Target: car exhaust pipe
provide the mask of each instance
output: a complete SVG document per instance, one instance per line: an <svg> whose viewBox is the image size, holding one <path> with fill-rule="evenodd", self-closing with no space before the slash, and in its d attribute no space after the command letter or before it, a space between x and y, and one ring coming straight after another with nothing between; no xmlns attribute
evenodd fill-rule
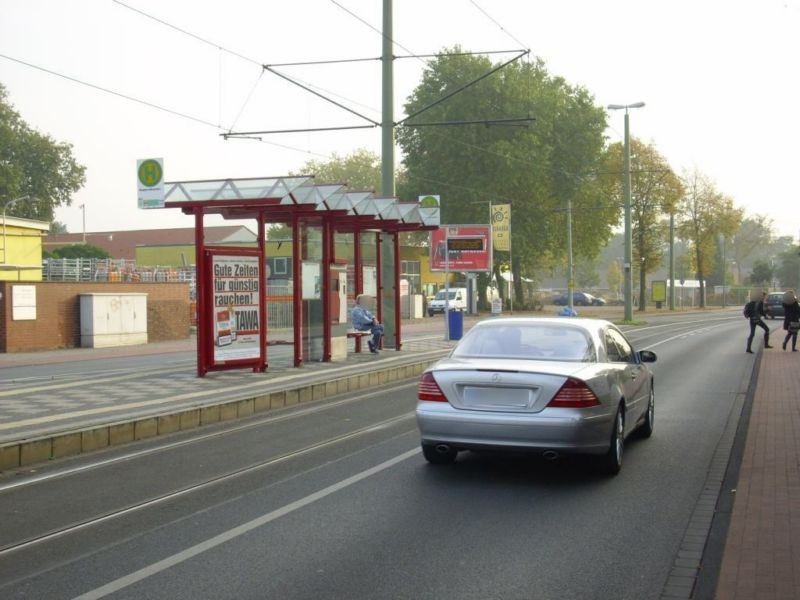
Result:
<svg viewBox="0 0 800 600"><path fill-rule="evenodd" d="M543 452L543 458L548 461L554 461L558 459L560 455L557 451L553 450L547 450Z"/></svg>
<svg viewBox="0 0 800 600"><path fill-rule="evenodd" d="M450 446L445 444L437 444L435 447L436 451L441 454L446 454L450 452L451 450Z"/></svg>

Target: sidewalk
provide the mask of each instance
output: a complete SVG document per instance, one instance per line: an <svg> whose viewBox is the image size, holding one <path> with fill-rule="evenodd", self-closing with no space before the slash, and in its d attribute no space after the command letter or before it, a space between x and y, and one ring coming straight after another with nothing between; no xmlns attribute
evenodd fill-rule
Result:
<svg viewBox="0 0 800 600"><path fill-rule="evenodd" d="M761 351L757 385L755 390L741 465L735 491L723 489L722 493L736 493L723 554L716 595L717 600L764 600L800 598L800 397L800 371L798 354L781 350L782 335L775 335L774 349Z"/></svg>

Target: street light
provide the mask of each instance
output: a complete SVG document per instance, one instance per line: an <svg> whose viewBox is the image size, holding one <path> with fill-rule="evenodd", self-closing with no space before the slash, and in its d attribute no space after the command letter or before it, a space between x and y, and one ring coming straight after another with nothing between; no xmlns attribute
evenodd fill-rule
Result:
<svg viewBox="0 0 800 600"><path fill-rule="evenodd" d="M7 264L7 250L6 227L6 212L9 206L14 204L23 200L28 200L31 198L27 195L12 200L4 204L3 209L2 218L3 216L3 265Z"/></svg>
<svg viewBox="0 0 800 600"><path fill-rule="evenodd" d="M611 104L606 107L610 110L625 110L624 121L624 172L623 183L624 205L624 254L625 258L624 271L624 321L633 321L632 312L632 241L631 218L631 196L630 163L629 120L628 109L645 107L644 101L625 105Z"/></svg>

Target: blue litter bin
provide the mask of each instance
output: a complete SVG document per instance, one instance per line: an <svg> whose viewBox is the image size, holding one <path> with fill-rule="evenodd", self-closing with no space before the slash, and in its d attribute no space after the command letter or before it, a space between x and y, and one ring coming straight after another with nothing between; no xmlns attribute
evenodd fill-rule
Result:
<svg viewBox="0 0 800 600"><path fill-rule="evenodd" d="M450 309L448 319L449 340L459 340L463 335L463 311L456 309Z"/></svg>

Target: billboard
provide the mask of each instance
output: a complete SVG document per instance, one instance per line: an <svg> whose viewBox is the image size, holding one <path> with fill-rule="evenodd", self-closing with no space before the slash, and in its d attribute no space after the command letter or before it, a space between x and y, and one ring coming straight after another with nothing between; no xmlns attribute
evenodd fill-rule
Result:
<svg viewBox="0 0 800 600"><path fill-rule="evenodd" d="M450 271L490 272L492 268L492 256L491 227L487 225L451 225L442 227L430 233L430 271Z"/></svg>
<svg viewBox="0 0 800 600"><path fill-rule="evenodd" d="M221 364L229 360L256 359L260 356L259 336L261 325L259 321L259 260L257 255L227 254L213 254L211 262L212 306L213 311L212 320L214 347L214 361Z"/></svg>

